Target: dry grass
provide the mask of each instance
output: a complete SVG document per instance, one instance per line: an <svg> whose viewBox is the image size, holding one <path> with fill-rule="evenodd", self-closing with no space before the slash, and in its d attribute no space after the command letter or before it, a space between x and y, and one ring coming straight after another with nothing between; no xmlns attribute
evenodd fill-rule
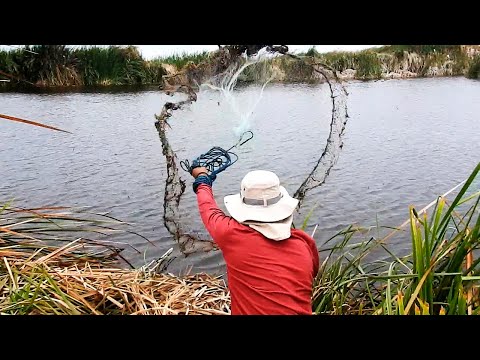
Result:
<svg viewBox="0 0 480 360"><path fill-rule="evenodd" d="M58 266L67 261L71 253L80 249L85 245L76 241L39 256L39 251L31 253L13 248L1 247L0 252L0 313L5 314L48 314L71 315L91 314L102 315L121 315L125 314L140 315L186 315L209 314L228 315L230 311L230 299L228 291L222 279L205 274L198 274L179 277L169 274L157 274L144 268L131 270L112 267L106 267L99 262L86 262L79 264L78 258L68 266Z"/></svg>
<svg viewBox="0 0 480 360"><path fill-rule="evenodd" d="M230 297L223 279L205 274L188 275L179 277L164 273L168 264L170 251L158 259L139 269L124 269L121 253L121 243L103 239L113 233L126 231L134 236L132 231L121 229L129 225L104 214L95 214L61 207L22 209L5 205L0 211L0 314L106 314L190 314L230 314Z"/></svg>

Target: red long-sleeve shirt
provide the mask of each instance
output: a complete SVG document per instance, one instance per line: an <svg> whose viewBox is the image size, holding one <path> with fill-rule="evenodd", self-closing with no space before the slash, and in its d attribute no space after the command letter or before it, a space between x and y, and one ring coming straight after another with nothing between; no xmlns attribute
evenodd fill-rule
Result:
<svg viewBox="0 0 480 360"><path fill-rule="evenodd" d="M197 197L200 214L206 228L222 252L227 268L228 283L231 297L231 315L248 314L259 314L280 315L299 314L312 315L311 299L313 280L319 270L319 259L317 247L313 239L302 230L291 229L291 238L279 241L272 240L265 237L260 233L246 225L241 224L231 217L225 215L223 211L217 206L211 187L202 183L197 190Z"/></svg>

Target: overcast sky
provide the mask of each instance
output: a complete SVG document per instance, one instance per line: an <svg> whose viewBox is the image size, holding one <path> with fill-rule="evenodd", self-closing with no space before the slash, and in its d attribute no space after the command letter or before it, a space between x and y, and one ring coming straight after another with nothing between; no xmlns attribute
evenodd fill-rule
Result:
<svg viewBox="0 0 480 360"><path fill-rule="evenodd" d="M161 56L167 56L175 54L190 53L200 52L205 50L209 51L218 49L218 45L137 45L142 54L145 59L150 59ZM379 45L315 45L318 52L326 52L338 50L355 51L365 49L370 47L381 46ZM306 51L314 45L288 45L290 51L297 52Z"/></svg>
<svg viewBox="0 0 480 360"><path fill-rule="evenodd" d="M205 51L203 50L209 51L218 49L218 45L136 45L146 60L158 57L162 57L176 54L180 55L184 53L195 53ZM318 52L325 52L342 50L347 51L355 51L373 47L382 46L380 45L288 45L291 52L297 52L306 51L313 46L315 46ZM7 45L0 45L0 49L13 49L15 48ZM78 45L70 45L74 47ZM13 46L19 46L18 44ZM97 45L98 47L103 45Z"/></svg>

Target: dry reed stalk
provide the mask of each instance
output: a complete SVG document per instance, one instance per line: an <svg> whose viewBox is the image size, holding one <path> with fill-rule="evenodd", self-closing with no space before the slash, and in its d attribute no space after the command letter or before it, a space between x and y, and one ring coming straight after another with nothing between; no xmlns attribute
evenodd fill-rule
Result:
<svg viewBox="0 0 480 360"><path fill-rule="evenodd" d="M473 287L469 289L468 288L467 297L467 304L469 304L467 309L468 313L468 315L472 315L473 309L472 303L473 295ZM466 258L466 269L468 269L472 266L473 262L473 255L471 250L467 253ZM471 273L466 274L469 275L471 275Z"/></svg>
<svg viewBox="0 0 480 360"><path fill-rule="evenodd" d="M171 315L176 314L207 314L226 315L230 314L230 299L227 287L221 279L207 274L198 274L179 277L169 274L153 274L140 270L129 270L111 267L103 268L98 264L84 263L80 267L78 263L67 266L58 266L61 257L68 257L70 251L76 250L79 244L73 242L34 260L30 253L18 251L0 251L6 270L4 277L0 276L0 313L11 313L44 314L50 313L69 314L136 314L140 315L153 314ZM19 294L24 298L18 298ZM16 302L11 301L15 298Z"/></svg>

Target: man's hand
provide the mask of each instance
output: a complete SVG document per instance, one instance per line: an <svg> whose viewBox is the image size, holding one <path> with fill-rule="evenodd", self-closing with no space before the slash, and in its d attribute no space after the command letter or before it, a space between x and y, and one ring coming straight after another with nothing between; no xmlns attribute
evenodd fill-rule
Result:
<svg viewBox="0 0 480 360"><path fill-rule="evenodd" d="M216 178L216 174L208 174L208 169L204 167L195 167L194 169L193 167L191 174L195 179L194 183L192 184L193 188L193 190L196 194L198 186L202 184L205 184L211 187L213 183Z"/></svg>
<svg viewBox="0 0 480 360"><path fill-rule="evenodd" d="M203 174L208 175L208 171L207 168L203 167L197 167L193 169L191 174L195 179L201 174Z"/></svg>

